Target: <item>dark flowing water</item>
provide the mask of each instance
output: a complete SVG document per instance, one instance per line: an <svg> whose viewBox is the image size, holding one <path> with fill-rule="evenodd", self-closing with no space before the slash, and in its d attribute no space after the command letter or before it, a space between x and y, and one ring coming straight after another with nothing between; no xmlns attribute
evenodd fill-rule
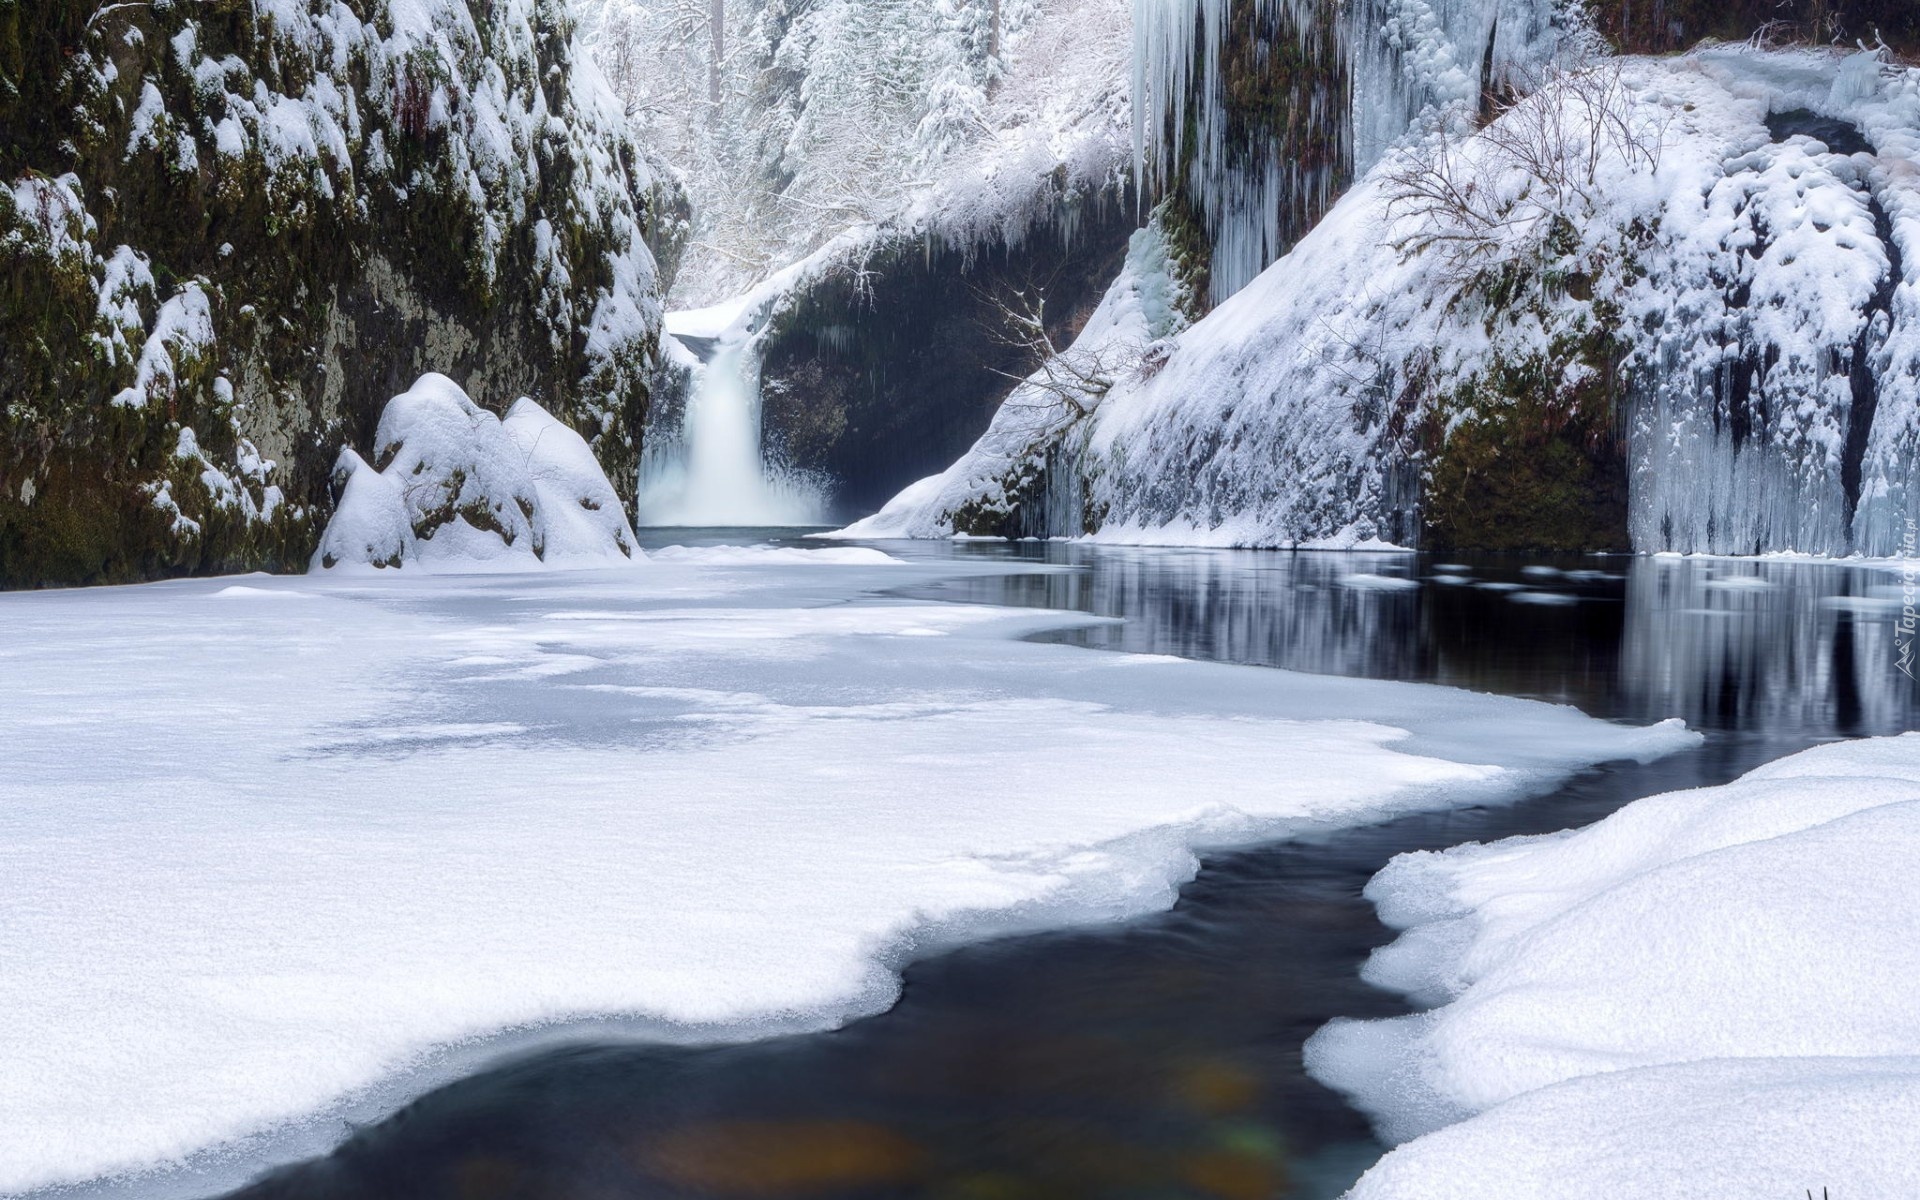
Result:
<svg viewBox="0 0 1920 1200"><path fill-rule="evenodd" d="M1433 814L1210 859L1171 912L1118 927L1014 938L959 949L912 965L896 1008L840 1030L725 1047L588 1044L509 1060L431 1093L320 1159L276 1171L238 1195L272 1198L926 1197L965 1200L1335 1197L1382 1151L1362 1119L1301 1071L1300 1045L1325 1019L1405 1011L1356 976L1368 951L1389 938L1360 894L1368 878L1397 852L1585 824L1646 793L1716 783L1821 740L1920 728L1914 685L1897 670L1891 604L1898 577L1839 565L1630 559L1456 560L1464 571L1403 555L1112 549L1039 543L887 546L894 553L1027 559L1050 570L959 579L917 592L942 599L1087 610L1123 621L1051 636L1086 646L1446 684L1575 704L1593 715L1640 722L1678 715L1709 734L1703 748L1653 764L1604 766L1526 804ZM1416 578L1421 586L1398 588L1363 576Z"/></svg>

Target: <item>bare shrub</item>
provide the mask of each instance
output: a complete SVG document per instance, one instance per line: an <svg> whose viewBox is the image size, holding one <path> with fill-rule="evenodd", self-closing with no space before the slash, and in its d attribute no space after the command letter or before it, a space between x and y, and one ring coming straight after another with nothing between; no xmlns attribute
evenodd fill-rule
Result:
<svg viewBox="0 0 1920 1200"><path fill-rule="evenodd" d="M996 343L1016 350L1029 365L1024 372L993 370L1007 379L1036 388L1065 406L1075 417L1085 417L1118 382L1129 375L1156 372L1164 362L1164 351L1156 363L1148 353L1148 347L1132 339L1088 347L1078 338L1064 350L1057 346L1047 326L1046 297L1043 287L1030 283L1023 286L1005 286L998 289L976 289L976 296L986 305L991 317L983 323L989 335Z"/></svg>
<svg viewBox="0 0 1920 1200"><path fill-rule="evenodd" d="M1405 256L1435 252L1449 265L1464 272L1510 258L1562 220L1576 225L1601 209L1609 176L1654 171L1658 165L1663 131L1637 122L1618 61L1552 69L1532 79L1514 78L1520 97L1497 103L1492 120L1478 131L1467 131L1462 120L1443 120L1424 138L1399 152L1386 168L1387 212L1400 228L1392 244Z"/></svg>

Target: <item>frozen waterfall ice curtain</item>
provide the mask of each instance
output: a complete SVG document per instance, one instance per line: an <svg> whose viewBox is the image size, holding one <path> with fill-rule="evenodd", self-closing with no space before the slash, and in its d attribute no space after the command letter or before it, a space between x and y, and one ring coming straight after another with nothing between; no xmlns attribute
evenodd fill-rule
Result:
<svg viewBox="0 0 1920 1200"><path fill-rule="evenodd" d="M1148 195L1178 192L1211 243L1211 301L1217 304L1242 289L1316 223L1351 180L1366 172L1427 110L1476 102L1489 78L1550 59L1570 34L1564 4L1544 0L1134 0L1133 128L1135 175ZM1257 107L1235 97L1261 96Z"/></svg>

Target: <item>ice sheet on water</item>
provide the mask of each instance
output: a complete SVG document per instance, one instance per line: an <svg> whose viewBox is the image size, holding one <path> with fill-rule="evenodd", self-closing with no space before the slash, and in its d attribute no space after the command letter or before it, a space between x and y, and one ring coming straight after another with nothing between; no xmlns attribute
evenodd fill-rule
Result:
<svg viewBox="0 0 1920 1200"><path fill-rule="evenodd" d="M698 563L712 565L882 565L896 563L902 561L877 549L863 547L825 547L817 549L765 546L735 546L689 547L675 545L653 551L648 557L661 562Z"/></svg>
<svg viewBox="0 0 1920 1200"><path fill-rule="evenodd" d="M1441 1008L1391 1021L1333 1023L1308 1043L1308 1067L1371 1111L1390 1140L1414 1138L1361 1181L1354 1197L1744 1195L1839 1181L1866 1194L1910 1194L1920 1187L1920 1163L1900 1152L1920 1111L1920 1025L1908 1000L1920 962L1920 900L1905 882L1920 846L1920 734L1821 747L1756 770L1730 785L1644 798L1586 830L1397 857L1367 888L1385 922L1406 932L1367 963L1366 978Z"/></svg>
<svg viewBox="0 0 1920 1200"><path fill-rule="evenodd" d="M833 1023L890 1004L903 958L949 939L1127 916L1168 906L1202 848L1519 793L1583 762L1672 751L1696 740L1673 723L1641 731L1591 720L1565 708L1412 685L1113 655L1017 639L1078 615L901 601L877 593L962 568L847 559L820 568L660 560L646 570L498 575L333 575L1 596L0 698L0 956L0 1193L143 1169L346 1111L369 1117L416 1089L453 1044L583 1019L619 1017L682 1036L727 1037ZM233 587L311 594L301 603L234 603Z"/></svg>

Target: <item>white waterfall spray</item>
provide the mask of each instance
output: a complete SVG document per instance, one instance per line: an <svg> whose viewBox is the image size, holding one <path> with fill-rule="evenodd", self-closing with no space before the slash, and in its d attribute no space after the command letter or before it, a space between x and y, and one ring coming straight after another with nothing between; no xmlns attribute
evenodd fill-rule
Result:
<svg viewBox="0 0 1920 1200"><path fill-rule="evenodd" d="M720 341L709 360L696 368L678 435L655 429L642 463L638 509L640 525L673 526L805 526L825 522L824 489L806 476L768 464L763 457L758 365L748 338Z"/></svg>

